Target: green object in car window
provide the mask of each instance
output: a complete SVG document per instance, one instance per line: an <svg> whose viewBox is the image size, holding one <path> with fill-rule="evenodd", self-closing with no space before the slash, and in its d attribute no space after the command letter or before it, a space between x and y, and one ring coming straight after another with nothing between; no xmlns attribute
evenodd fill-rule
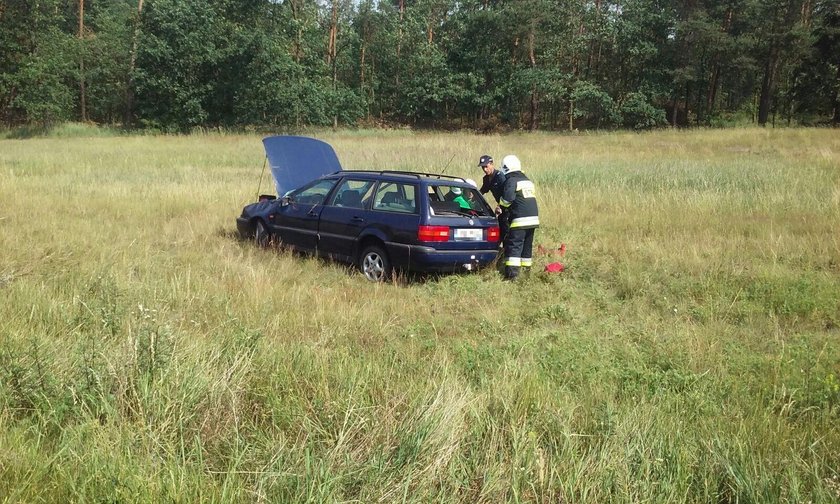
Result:
<svg viewBox="0 0 840 504"><path fill-rule="evenodd" d="M464 195L458 195L453 201L457 202L460 206L462 209L471 210L471 207L469 203L463 196Z"/></svg>
<svg viewBox="0 0 840 504"><path fill-rule="evenodd" d="M471 210L472 208L469 202L465 199L461 188L457 187L454 187L450 190L457 195L452 201L457 202L462 209Z"/></svg>

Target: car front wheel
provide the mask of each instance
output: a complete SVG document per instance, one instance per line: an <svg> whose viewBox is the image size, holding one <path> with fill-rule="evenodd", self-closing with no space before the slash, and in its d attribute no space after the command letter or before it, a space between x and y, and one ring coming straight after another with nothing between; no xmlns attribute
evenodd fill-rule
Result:
<svg viewBox="0 0 840 504"><path fill-rule="evenodd" d="M266 247L270 244L271 240L271 233L268 229L265 223L261 220L257 220L255 225L254 232L254 239L256 244L261 247Z"/></svg>
<svg viewBox="0 0 840 504"><path fill-rule="evenodd" d="M359 265L362 272L369 281L375 282L379 282L389 279L391 272L391 268L389 260L384 250L377 245L372 245L365 248L360 255Z"/></svg>

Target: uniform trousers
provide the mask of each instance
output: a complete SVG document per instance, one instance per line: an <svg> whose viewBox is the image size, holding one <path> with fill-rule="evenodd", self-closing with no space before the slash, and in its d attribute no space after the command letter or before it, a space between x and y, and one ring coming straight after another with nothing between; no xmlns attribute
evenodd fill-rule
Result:
<svg viewBox="0 0 840 504"><path fill-rule="evenodd" d="M519 274L521 267L530 268L532 264L533 239L536 228L510 228L504 243L505 253L505 277L509 279L515 279Z"/></svg>

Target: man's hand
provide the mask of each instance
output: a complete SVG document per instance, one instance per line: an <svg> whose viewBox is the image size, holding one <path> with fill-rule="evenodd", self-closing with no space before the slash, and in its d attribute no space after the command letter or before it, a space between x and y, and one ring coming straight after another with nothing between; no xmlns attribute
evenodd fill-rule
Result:
<svg viewBox="0 0 840 504"><path fill-rule="evenodd" d="M496 216L497 216L501 215L502 211L501 207L497 206L494 211Z"/></svg>

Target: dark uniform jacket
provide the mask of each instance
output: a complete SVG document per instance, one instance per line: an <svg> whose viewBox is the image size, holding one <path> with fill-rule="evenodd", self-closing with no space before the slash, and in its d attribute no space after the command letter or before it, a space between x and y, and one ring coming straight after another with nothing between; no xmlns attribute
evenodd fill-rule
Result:
<svg viewBox="0 0 840 504"><path fill-rule="evenodd" d="M495 200L499 202L502 196L504 185L506 178L504 174L498 170L494 170L492 174L484 176L482 185L479 191L482 194L486 194L487 192L491 192Z"/></svg>
<svg viewBox="0 0 840 504"><path fill-rule="evenodd" d="M538 209L534 184L529 180L525 174L519 171L507 173L502 196L499 202L500 206L507 208L510 213L510 229L520 228L525 229L539 227Z"/></svg>

